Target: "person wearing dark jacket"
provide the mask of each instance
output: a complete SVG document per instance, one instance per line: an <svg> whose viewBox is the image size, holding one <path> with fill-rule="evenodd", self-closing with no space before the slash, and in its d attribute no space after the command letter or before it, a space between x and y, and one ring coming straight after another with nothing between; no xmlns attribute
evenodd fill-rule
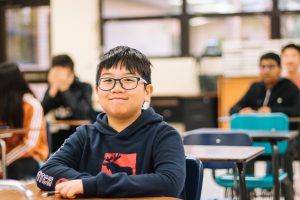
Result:
<svg viewBox="0 0 300 200"><path fill-rule="evenodd" d="M48 76L49 87L46 92L43 99L42 104L45 114L50 113L48 112L53 111L56 120L88 120L95 121L96 116L92 107L92 103L91 99L92 95L92 88L89 84L81 82L79 80L74 73L74 64L72 59L67 55L58 55L53 57L51 67L49 71ZM68 129L60 129L57 133L52 135L52 152L55 152L63 143L65 139L69 137L69 135L75 131L75 127L71 127Z"/></svg>
<svg viewBox="0 0 300 200"><path fill-rule="evenodd" d="M296 116L300 116L300 94L299 90L296 85L289 80L285 78L281 78L280 75L281 71L280 58L277 54L272 53L268 53L263 55L260 59L260 73L261 81L252 84L249 89L243 97L230 109L230 114L239 113L243 114L254 113L262 113L281 112L291 117Z"/></svg>
<svg viewBox="0 0 300 200"><path fill-rule="evenodd" d="M151 63L142 53L129 47L120 46L110 50L104 55L98 67L96 78L97 94L104 112L99 114L95 123L78 127L75 132L64 144L41 168L36 178L38 187L44 190L57 190L62 197L73 198L78 196L91 197L135 197L160 196L179 197L185 183L185 159L182 141L178 132L164 121L161 115L155 113L152 108L142 109L144 103L149 103L153 89L151 82Z"/></svg>
<svg viewBox="0 0 300 200"><path fill-rule="evenodd" d="M272 53L267 53L262 55L259 62L260 68L260 73L261 81L252 84L249 89L243 97L230 110L230 114L238 113L242 114L259 113L267 113L280 112L284 113L290 117L300 117L300 94L299 90L295 84L288 79L280 77L281 71L281 64L279 55ZM293 175L292 160L294 149L299 147L293 146L293 142L289 142L289 146L287 151L285 155L284 164L285 171L287 171L290 180L293 181ZM267 173L271 173L271 169L268 165ZM291 126L290 129L294 129L296 127ZM253 172L253 169L248 170Z"/></svg>

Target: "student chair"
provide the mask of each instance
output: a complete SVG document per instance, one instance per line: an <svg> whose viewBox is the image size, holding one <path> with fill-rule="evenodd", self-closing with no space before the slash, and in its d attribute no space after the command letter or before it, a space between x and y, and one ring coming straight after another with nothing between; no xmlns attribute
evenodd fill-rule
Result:
<svg viewBox="0 0 300 200"><path fill-rule="evenodd" d="M201 132L202 133L194 133L186 135L183 139L183 143L186 145L218 145L225 146L223 145L232 146L252 146L252 142L248 135L244 133L219 133L209 132L205 133ZM223 187L233 189L238 184L233 180L236 180L236 177L232 174L227 174L223 176L230 176L230 181L224 181L221 175L221 177L216 176L216 171L219 169L231 169L235 170L237 165L233 162L203 162L203 167L207 169L212 169L214 179L217 184ZM227 198L227 189L225 195Z"/></svg>
<svg viewBox="0 0 300 200"><path fill-rule="evenodd" d="M213 132L202 133L204 132L198 133L195 132L184 137L183 142L186 145L215 145L238 146L252 146L252 140L248 135L244 133L231 132L225 133L217 133ZM213 176L216 183L221 186L226 188L225 196L228 197L227 190L229 187L233 191L231 192L232 196L237 185L236 179L237 181L236 173L227 173L223 175L217 176L216 175L215 171L219 169L236 169L236 164L229 162L203 162L204 168L213 169ZM273 186L273 180L272 175L269 175L261 177L257 177L253 175L246 175L246 185L247 189L261 188L266 189L271 189ZM283 183L287 190L286 196L289 197L286 199L292 199L292 192L293 191L289 190L291 186L287 180L287 173L279 175L279 181Z"/></svg>
<svg viewBox="0 0 300 200"><path fill-rule="evenodd" d="M289 131L289 125L288 118L285 114L281 113L271 113L269 114L249 114L247 115L235 114L231 116L230 125L231 129L246 130L260 130L283 131ZM267 175L258 179L252 179L248 181L246 179L246 183L252 188L262 188L271 189L273 186L273 178L272 174L267 174ZM291 196L293 192L291 183L287 177L287 172L280 171L278 179L285 187L286 191L286 195ZM265 151L262 156L272 156L272 148L270 142L253 142L253 146L260 146L265 147ZM281 156L287 151L288 141L277 142L278 151L278 155Z"/></svg>
<svg viewBox="0 0 300 200"><path fill-rule="evenodd" d="M201 161L191 157L186 157L186 178L183 190L181 194L181 198L185 200L200 200L202 188L203 178L203 166Z"/></svg>
<svg viewBox="0 0 300 200"><path fill-rule="evenodd" d="M249 130L265 130L284 131L288 131L289 129L289 125L288 118L285 114L281 113L273 113L269 114L250 114L246 115L236 114L232 115L230 121L230 129ZM265 147L265 151L263 155L271 155L272 153L272 148L270 143L266 142L253 142L254 146L260 146ZM286 152L288 144L287 140L282 142L278 142L277 144L278 148L278 155L282 155Z"/></svg>

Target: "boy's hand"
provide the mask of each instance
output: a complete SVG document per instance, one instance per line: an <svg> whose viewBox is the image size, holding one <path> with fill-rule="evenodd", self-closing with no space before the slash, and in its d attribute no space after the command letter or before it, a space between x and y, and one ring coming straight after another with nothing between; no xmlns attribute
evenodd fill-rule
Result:
<svg viewBox="0 0 300 200"><path fill-rule="evenodd" d="M239 114L251 114L257 112L249 107L246 107L242 109L239 111Z"/></svg>
<svg viewBox="0 0 300 200"><path fill-rule="evenodd" d="M83 187L82 180L80 179L75 179L77 180L73 180L60 183L56 185L55 190L60 192L58 193L64 198L76 198L77 195L83 194Z"/></svg>
<svg viewBox="0 0 300 200"><path fill-rule="evenodd" d="M258 109L258 113L271 113L271 111L270 107L265 106L263 107L262 107Z"/></svg>
<svg viewBox="0 0 300 200"><path fill-rule="evenodd" d="M48 80L50 88L49 89L49 96L53 98L54 97L55 97L58 91L59 84L60 84L58 80L57 81L57 76L59 73L58 69L54 68L50 69L50 70L48 74Z"/></svg>

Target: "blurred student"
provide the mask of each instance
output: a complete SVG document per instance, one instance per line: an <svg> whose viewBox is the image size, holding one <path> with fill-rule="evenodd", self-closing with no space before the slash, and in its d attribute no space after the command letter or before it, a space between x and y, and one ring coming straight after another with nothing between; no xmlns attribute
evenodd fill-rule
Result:
<svg viewBox="0 0 300 200"><path fill-rule="evenodd" d="M33 94L21 73L17 65L13 63L2 63L0 66L0 125L9 127L10 128L23 128L29 130L21 134L16 134L11 137L4 139L7 146L7 178L12 179L24 179L35 176L39 168L38 161L47 159L48 155L48 148L46 130L46 125L43 110L41 104L33 95Z"/></svg>
<svg viewBox="0 0 300 200"><path fill-rule="evenodd" d="M300 93L298 88L293 82L288 79L280 77L281 71L281 67L280 58L277 54L273 53L267 53L262 55L260 59L259 64L260 75L261 81L253 83L245 94L230 110L230 114L239 113L243 114L258 113L264 113L281 112L291 117L294 116L300 116Z"/></svg>
<svg viewBox="0 0 300 200"><path fill-rule="evenodd" d="M286 71L284 75L285 77L289 79L296 84L299 89L300 87L300 48L298 45L292 44L288 44L282 48L281 55L282 65L283 67Z"/></svg>
<svg viewBox="0 0 300 200"><path fill-rule="evenodd" d="M98 115L95 124L80 126L76 131L64 144L47 162L41 169L36 178L38 187L44 190L57 190L62 197L73 198L79 195L86 197L131 197L162 196L179 197L185 183L185 159L182 141L178 132L164 121L152 108L142 109L144 102L150 102L153 89L151 82L151 64L147 57L135 49L123 46L119 46L106 53L98 67L96 79L97 94L99 98L99 102L105 112Z"/></svg>
<svg viewBox="0 0 300 200"><path fill-rule="evenodd" d="M272 53L267 53L262 55L259 62L260 75L261 81L252 84L249 89L243 97L230 109L230 114L238 113L242 114L261 113L265 113L280 112L284 113L290 117L296 117L300 116L300 93L298 88L293 82L286 78L281 78L281 64L279 55ZM293 180L292 158L293 156L288 154L291 154L293 150L288 150L288 151L285 157L285 167L291 181ZM268 173L272 171L268 168Z"/></svg>
<svg viewBox="0 0 300 200"><path fill-rule="evenodd" d="M298 87L300 90L300 48L298 45L292 44L288 44L282 48L281 55L282 64L286 71L283 75L294 82ZM300 160L300 147L299 149L300 141L300 136L297 136L295 140L290 141L290 143L289 147L291 147L293 154L294 159ZM300 129L299 123L291 123L291 127L294 129Z"/></svg>
<svg viewBox="0 0 300 200"><path fill-rule="evenodd" d="M91 99L92 95L92 88L89 84L81 82L79 80L74 73L74 64L72 59L67 55L58 55L53 57L51 67L48 74L48 79L49 87L46 92L42 102L45 114L51 111L54 112L55 120L88 120L95 121L95 116L94 111L92 107L92 103ZM61 130L56 134L52 134L52 151L55 152L63 143L65 139L69 137L69 135L75 131L75 127L70 127L70 129L65 130Z"/></svg>

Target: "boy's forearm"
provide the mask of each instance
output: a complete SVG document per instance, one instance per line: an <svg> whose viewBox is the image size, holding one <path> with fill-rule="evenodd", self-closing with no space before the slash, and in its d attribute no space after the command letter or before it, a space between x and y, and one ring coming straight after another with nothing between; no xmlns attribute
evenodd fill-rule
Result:
<svg viewBox="0 0 300 200"><path fill-rule="evenodd" d="M39 188L46 191L50 190L54 190L56 185L57 184L61 182L71 180L78 179L91 176L90 174L86 173L81 173L71 168L67 167L62 167L58 165L57 167L41 168L36 177L36 181Z"/></svg>
<svg viewBox="0 0 300 200"><path fill-rule="evenodd" d="M125 197L157 196L161 196L178 197L179 192L182 190L181 186L176 182L181 180L184 175L180 174L176 175L155 173L149 174L142 174L133 176L129 176L124 173L117 173L111 176L101 172L96 176L86 177L82 178L84 192L83 196L88 197L116 198Z"/></svg>

